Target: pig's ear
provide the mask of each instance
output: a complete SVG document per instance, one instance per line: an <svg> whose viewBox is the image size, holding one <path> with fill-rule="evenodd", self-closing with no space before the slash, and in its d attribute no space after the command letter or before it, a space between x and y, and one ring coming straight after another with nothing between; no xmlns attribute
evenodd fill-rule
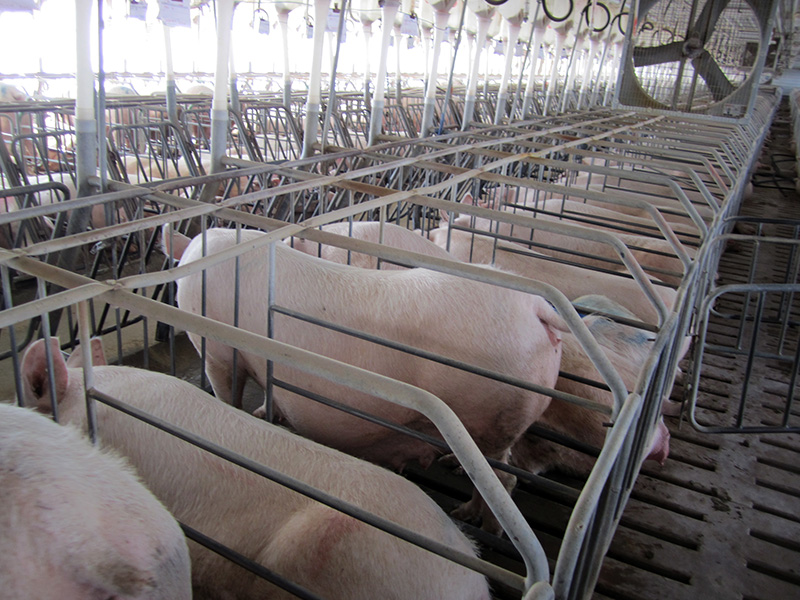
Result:
<svg viewBox="0 0 800 600"><path fill-rule="evenodd" d="M477 204L471 192L467 192L464 196L461 201L462 204L473 205L477 205Z"/></svg>
<svg viewBox="0 0 800 600"><path fill-rule="evenodd" d="M105 356L101 338L95 338L90 339L91 353L91 362L93 366L103 366L108 364ZM72 368L81 368L84 366L83 353L79 346L77 347L68 358L66 362L67 367Z"/></svg>
<svg viewBox="0 0 800 600"><path fill-rule="evenodd" d="M36 340L26 351L22 359L22 374L23 402L24 406L33 408L42 413L52 413L52 404L45 347L45 340ZM63 399L68 383L68 374L67 367L60 350L60 345L57 338L50 338L50 347L52 356L55 390L57 401Z"/></svg>

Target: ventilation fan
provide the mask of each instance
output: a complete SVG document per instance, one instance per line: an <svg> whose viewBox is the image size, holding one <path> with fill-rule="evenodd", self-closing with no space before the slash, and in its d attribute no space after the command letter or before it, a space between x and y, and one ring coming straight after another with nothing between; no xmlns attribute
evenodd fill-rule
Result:
<svg viewBox="0 0 800 600"><path fill-rule="evenodd" d="M745 116L754 100L772 31L772 20L778 0L639 0L629 24L616 101L617 106L636 107L737 118Z"/></svg>

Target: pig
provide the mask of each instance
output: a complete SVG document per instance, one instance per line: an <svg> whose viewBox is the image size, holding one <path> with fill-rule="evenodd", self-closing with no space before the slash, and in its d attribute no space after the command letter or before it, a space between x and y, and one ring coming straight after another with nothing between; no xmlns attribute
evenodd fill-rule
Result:
<svg viewBox="0 0 800 600"><path fill-rule="evenodd" d="M608 179L608 188L603 184L604 178L595 174L590 178L584 173L569 182L569 187L579 188L612 193L621 198L628 198L638 200L644 200L661 209L666 220L688 224L693 224L686 211L671 189L662 185L612 177ZM703 220L710 224L714 217L714 209L710 207L699 191L692 191L683 186L688 198ZM614 204L606 203L596 200L587 200L591 204L631 215L644 217L648 216L640 209ZM722 201L720 197L716 194L716 201ZM574 200L581 200L575 196Z"/></svg>
<svg viewBox="0 0 800 600"><path fill-rule="evenodd" d="M631 390L652 348L654 334L631 327L618 324L606 318L592 314L582 319ZM511 447L511 464L537 474L556 468L584 476L588 475L594 463L593 457L540 438L532 432L527 433ZM557 400L550 403L536 424L569 436L596 447L602 447L607 429L604 424L608 416L592 410ZM564 333L561 372L596 381L603 380L584 353L576 337L570 333ZM384 241L385 245L440 258L454 258L433 243L420 243L420 235L404 228L384 224ZM609 407L613 405L611 393L560 375L554 389L589 399ZM636 320L637 316L620 304L598 293L571 298L582 308ZM340 230L362 240L377 242L380 226L377 222L354 222L351 231L347 223L324 226L323 230L336 233ZM648 458L663 464L669 453L669 433L661 418L652 437ZM339 248L313 243L299 248L319 254L329 260L347 261L347 253ZM500 252L498 256L518 257L516 254ZM456 235L470 237L466 232L452 231ZM354 262L364 255L352 254ZM530 276L537 274L529 271Z"/></svg>
<svg viewBox="0 0 800 600"><path fill-rule="evenodd" d="M499 269L548 283L558 288L571 300L589 293L601 293L611 298L632 312L639 319L648 324L658 325L658 313L635 281L622 276L597 271L574 265L556 262L519 244L503 241L497 243L499 249L495 252L494 241L489 238L454 229L449 230L450 239L448 244L448 228L442 227L429 231L428 238L460 260L484 264L494 264ZM677 296L675 289L655 284L655 290L668 309L672 308Z"/></svg>
<svg viewBox="0 0 800 600"><path fill-rule="evenodd" d="M383 235L381 239L381 223L373 221L359 221L351 223L346 222L330 224L322 227L323 231L375 243L381 242L385 245L435 257L453 260L453 256L445 250L436 245L419 233L413 232L403 227L390 223L383 223ZM369 269L397 270L407 268L390 262L381 261L379 266L378 257L356 252L349 252L345 249L330 245L316 243L299 237L293 237L284 241L296 250L334 262Z"/></svg>
<svg viewBox="0 0 800 600"><path fill-rule="evenodd" d="M152 491L182 522L302 586L330 600L372 600L378 597L417 600L489 600L485 577L400 540L158 430L99 402L97 406L98 434L101 445L113 448L128 458ZM92 340L92 359L95 389L221 446L471 556L476 554L472 543L428 496L407 480L384 469L307 440L222 403L191 384L168 375L127 367L106 365L99 339ZM271 584L225 560L194 542L189 544L192 563L192 579L195 596L241 600L283 599L289 597ZM65 362L52 337L56 394L61 420L84 429L86 422L80 351ZM43 339L31 345L22 358L24 401L40 410L50 409L49 386L44 383L47 372Z"/></svg>
<svg viewBox="0 0 800 600"><path fill-rule="evenodd" d="M567 326L544 298L423 269L377 271L336 264L307 255L278 242L275 247L277 305L475 365L486 367L550 389L556 381L560 359L560 334ZM453 409L480 448L488 456L504 462L512 444L547 407L550 397L524 390L276 314L275 339L417 386L434 394ZM274 401L282 417L301 434L354 455L400 470L411 459L427 467L440 451L432 445L277 388ZM275 366L275 378L430 435L439 436L437 429L419 413L281 366ZM241 282L238 327L266 336L268 266L267 247L245 253L238 259ZM266 361L240 352L236 372L237 389L232 390L234 360L232 349L220 343L206 340L206 371L218 398L238 406L246 376L266 385ZM207 269L206 312L211 319L233 324L233 265L232 261ZM179 308L194 313L201 313L202 277L199 273L178 280L177 301ZM208 254L230 248L236 241L237 231L211 228L206 234ZM190 242L180 261L181 267L202 257L203 241L200 235ZM457 513L462 518L476 518L483 508L476 497ZM248 230L239 232L243 242L256 241L264 233ZM490 514L484 514L484 527L497 530ZM200 351L200 337L190 332L191 341ZM168 230L161 237L169 244Z"/></svg>
<svg viewBox="0 0 800 600"><path fill-rule="evenodd" d="M29 409L0 403L0 550L3 558L0 562L0 595L7 600L83 600L87 598L114 598L129 600L189 600L192 596L189 554L185 538L177 522L139 480L128 464L114 454L96 449L72 427L58 425L48 418Z"/></svg>
<svg viewBox="0 0 800 600"><path fill-rule="evenodd" d="M638 329L620 324L596 314L590 314L582 319L620 375L628 390L632 390L652 349L654 335ZM512 448L510 463L536 475L554 469L581 476L588 476L594 464L594 457L549 441L537 435L529 430ZM535 425L561 433L597 448L602 448L606 436L608 416L564 401L554 400ZM576 337L566 332L563 336L562 372L599 382L603 381L584 352ZM556 385L557 390L595 401L609 407L613 406L613 398L610 392L561 375ZM647 458L663 465L668 456L670 434L660 416L651 437ZM635 317L629 311L602 296L592 295L575 300L583 306L596 306L604 312L630 318Z"/></svg>
<svg viewBox="0 0 800 600"><path fill-rule="evenodd" d="M591 219L591 223L570 220L564 221L608 230L614 233L620 233L620 226L625 228L625 233L634 233L639 232L645 235L661 235L653 218L644 210L634 209L636 214L627 214L612 207L628 207L608 202L600 206L587 199L572 199L549 195L545 196L543 191L533 189L523 188L495 187L476 202L469 193L462 202L489 208L503 209L522 214L555 220L561 218L553 214L537 213L522 209L514 210L510 205L515 205L546 212L562 214L570 219L577 216L582 216ZM695 224L687 224L666 220L668 225L679 238L689 241L697 241L699 231ZM602 222L608 222L610 226L604 226Z"/></svg>
<svg viewBox="0 0 800 600"><path fill-rule="evenodd" d="M154 160L147 156L136 156L132 155L126 157L122 162L129 181L133 184L149 181L166 180L181 177L189 177L193 176L184 157L180 157L175 160L168 159ZM257 177L251 183L249 177L240 177L235 179L225 198L235 197L243 193L261 190L261 183ZM197 165L199 175L211 174L211 156L205 153L200 153L200 161ZM222 196L225 192L230 179L222 179L219 184L216 192L217 196Z"/></svg>
<svg viewBox="0 0 800 600"><path fill-rule="evenodd" d="M31 114L24 112L18 114L14 111L7 112L3 104L23 105L32 102L32 98L24 92L12 85L0 81L0 141L6 143L11 153L13 137L21 135L29 135L35 133ZM37 158L36 150L32 139L27 139L22 142L21 148L22 156L16 158L22 162L17 165L23 173L28 171L28 164L34 165Z"/></svg>
<svg viewBox="0 0 800 600"><path fill-rule="evenodd" d="M452 225L472 228L483 231L492 231L499 234L526 240L531 239L546 246L536 248L544 254L591 267L615 270L624 270L625 266L610 261L619 261L619 256L614 248L604 243L541 230L527 225L522 226L465 214L461 214L453 220ZM643 236L614 233L630 249L633 256L644 269L670 285L679 285L682 279L683 265L668 242L664 240ZM571 251L582 253L575 255ZM561 247L564 251L555 249Z"/></svg>

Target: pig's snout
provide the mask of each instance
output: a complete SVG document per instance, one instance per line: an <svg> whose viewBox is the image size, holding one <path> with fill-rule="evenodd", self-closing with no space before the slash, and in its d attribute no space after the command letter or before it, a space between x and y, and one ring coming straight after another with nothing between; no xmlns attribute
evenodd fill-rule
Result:
<svg viewBox="0 0 800 600"><path fill-rule="evenodd" d="M649 453L645 460L652 460L656 461L663 466L669 454L669 444L670 434L663 421L659 421L658 425L653 435L653 436Z"/></svg>

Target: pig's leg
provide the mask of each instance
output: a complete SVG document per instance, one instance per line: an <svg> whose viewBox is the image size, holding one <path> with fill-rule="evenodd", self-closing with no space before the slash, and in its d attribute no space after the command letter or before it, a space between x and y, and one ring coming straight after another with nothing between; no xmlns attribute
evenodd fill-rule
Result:
<svg viewBox="0 0 800 600"><path fill-rule="evenodd" d="M206 357L206 373L217 398L240 409L242 408L242 399L247 373L243 365L244 358L239 354L236 370L236 386L234 390L234 369L232 360L219 360L209 353Z"/></svg>
<svg viewBox="0 0 800 600"><path fill-rule="evenodd" d="M480 521L483 530L498 536L503 534L503 530L499 522L477 490L473 490L473 497L450 513L455 518L464 521L474 523ZM505 471L495 469L495 473L509 494L516 484L516 477ZM510 450L504 450L501 456L488 458L494 458L507 465L510 454Z"/></svg>

